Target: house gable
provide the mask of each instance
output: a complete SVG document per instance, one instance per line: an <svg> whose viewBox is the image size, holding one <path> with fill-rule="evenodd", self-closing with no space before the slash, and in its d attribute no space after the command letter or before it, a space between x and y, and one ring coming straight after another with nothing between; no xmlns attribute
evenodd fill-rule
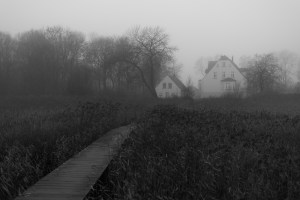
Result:
<svg viewBox="0 0 300 200"><path fill-rule="evenodd" d="M228 82L235 82L237 87L245 88L246 86L246 80L245 76L241 73L237 65L231 60L227 57L226 56L222 56L218 61L212 62L211 66L208 66L207 71L206 69L206 74L200 82L199 87L203 96L221 96L225 91L226 85L229 85Z"/></svg>
<svg viewBox="0 0 300 200"><path fill-rule="evenodd" d="M244 78L246 78L245 75L245 73L242 73L246 70L245 69L241 69L230 59L226 56L221 56L221 58L217 61L209 61L208 63L208 67L205 71L206 74L210 72L214 67L219 65L220 62L225 63L223 62L231 63L231 65L235 67Z"/></svg>
<svg viewBox="0 0 300 200"><path fill-rule="evenodd" d="M155 89L158 96L159 97L163 98L175 96L181 96L184 88L186 87L184 85L178 78L167 75L169 76L165 76L156 87Z"/></svg>

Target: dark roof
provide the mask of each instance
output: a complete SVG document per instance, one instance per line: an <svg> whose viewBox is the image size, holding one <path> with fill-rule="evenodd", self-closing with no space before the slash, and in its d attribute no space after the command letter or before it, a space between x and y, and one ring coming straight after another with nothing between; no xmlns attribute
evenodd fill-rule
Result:
<svg viewBox="0 0 300 200"><path fill-rule="evenodd" d="M249 68L239 68L239 70L244 77L246 78L246 74L249 72Z"/></svg>
<svg viewBox="0 0 300 200"><path fill-rule="evenodd" d="M173 75L174 76L169 75L169 76L174 83L181 89L183 90L187 88L186 87L177 77Z"/></svg>
<svg viewBox="0 0 300 200"><path fill-rule="evenodd" d="M228 60L232 63L234 67L238 68L237 69L242 75L243 76L245 77L241 70L232 60L227 57L228 56L223 55L223 57L222 55L218 61L215 61L209 61L207 70L204 72L207 73L214 67L217 62L221 60ZM209 63L212 62L216 62L212 64ZM245 72L244 70L243 72ZM210 66L211 65L213 66Z"/></svg>
<svg viewBox="0 0 300 200"><path fill-rule="evenodd" d="M206 70L205 71L206 74L212 69L217 62L218 61L209 61L208 64L208 66Z"/></svg>
<svg viewBox="0 0 300 200"><path fill-rule="evenodd" d="M249 71L249 68L239 68L240 72L245 73Z"/></svg>
<svg viewBox="0 0 300 200"><path fill-rule="evenodd" d="M240 68L240 71L243 72L249 70L248 68Z"/></svg>
<svg viewBox="0 0 300 200"><path fill-rule="evenodd" d="M220 57L219 60L231 60L226 56L224 55Z"/></svg>
<svg viewBox="0 0 300 200"><path fill-rule="evenodd" d="M226 78L220 81L224 82L236 82L236 80L232 78Z"/></svg>

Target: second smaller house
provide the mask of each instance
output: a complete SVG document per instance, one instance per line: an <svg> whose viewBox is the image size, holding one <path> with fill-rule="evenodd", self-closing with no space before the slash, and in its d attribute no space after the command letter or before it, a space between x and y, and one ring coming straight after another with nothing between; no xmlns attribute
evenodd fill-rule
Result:
<svg viewBox="0 0 300 200"><path fill-rule="evenodd" d="M175 97L175 96L179 97L183 96L184 92L184 91L186 88L184 84L175 76L167 75L161 81L156 87L155 89L158 96L158 97L163 98Z"/></svg>

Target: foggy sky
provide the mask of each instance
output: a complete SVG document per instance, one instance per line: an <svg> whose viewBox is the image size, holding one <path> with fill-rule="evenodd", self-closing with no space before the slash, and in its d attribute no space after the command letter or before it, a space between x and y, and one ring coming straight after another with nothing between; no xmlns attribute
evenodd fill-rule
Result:
<svg viewBox="0 0 300 200"><path fill-rule="evenodd" d="M287 49L300 54L300 0L196 0L0 0L0 30L14 35L32 29L38 29L49 26L58 25L85 33L87 37L92 33L96 33L101 36L116 36L124 34L129 29L136 25L147 26L161 26L170 36L171 45L175 46L179 49L176 53L177 60L184 65L182 76L183 81L189 75L193 76L194 84L199 79L200 75L195 73L194 67L197 59L201 56L213 56L217 54L233 56L238 65L239 57L243 55L252 55L256 53L267 53Z"/></svg>

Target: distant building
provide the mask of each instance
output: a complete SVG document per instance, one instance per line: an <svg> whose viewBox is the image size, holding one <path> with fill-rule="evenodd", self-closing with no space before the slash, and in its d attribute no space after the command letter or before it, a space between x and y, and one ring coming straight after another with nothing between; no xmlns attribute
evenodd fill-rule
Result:
<svg viewBox="0 0 300 200"><path fill-rule="evenodd" d="M174 96L180 97L184 94L184 90L186 89L185 85L175 76L168 75L164 77L156 87L155 89L158 96L158 97L163 98L175 97Z"/></svg>
<svg viewBox="0 0 300 200"><path fill-rule="evenodd" d="M233 61L233 59L230 59L226 56L221 56L219 60L215 61L211 61L208 63L208 67L205 71L205 75L202 80L199 81L199 86L200 94L201 98L212 97L219 97L228 94L238 93L242 95L246 94L247 81L245 77L245 69L241 70Z"/></svg>

